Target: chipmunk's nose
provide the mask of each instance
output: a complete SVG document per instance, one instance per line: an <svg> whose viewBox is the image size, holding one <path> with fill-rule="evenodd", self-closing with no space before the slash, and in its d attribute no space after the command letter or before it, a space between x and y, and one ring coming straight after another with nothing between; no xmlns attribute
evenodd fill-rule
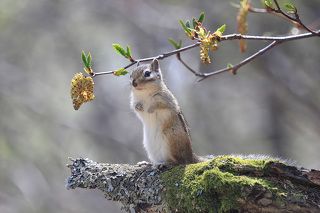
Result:
<svg viewBox="0 0 320 213"><path fill-rule="evenodd" d="M137 84L135 80L132 80L132 86L135 87L137 86Z"/></svg>

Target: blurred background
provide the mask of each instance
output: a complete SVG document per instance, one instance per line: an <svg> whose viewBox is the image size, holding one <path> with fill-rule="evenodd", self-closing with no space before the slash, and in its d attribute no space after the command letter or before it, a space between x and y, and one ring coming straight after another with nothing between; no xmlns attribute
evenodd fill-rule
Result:
<svg viewBox="0 0 320 213"><path fill-rule="evenodd" d="M185 46L191 43L180 28L178 19L187 20L205 10L206 16L205 25L214 30L223 24L227 25L226 35L236 31L236 10L228 1L208 0L197 1L183 0L162 1L132 0L67 0L0 0L0 209L0 213L37 212L41 213L68 212L121 212L119 204L105 200L101 192L90 190L65 190L65 180L70 173L66 166L68 157L86 157L99 162L134 164L147 158L142 145L142 125L129 107L129 76L119 77L108 75L95 78L95 100L82 106L77 112L73 109L70 94L70 80L76 72L82 71L81 50L89 51L93 54L94 70L98 72L119 68L128 62L112 50L112 43L130 44L135 58L154 56L172 49L166 38L182 39ZM165 81L178 99L191 128L194 151L200 155L213 154L264 154L294 160L304 167L320 169L320 61L320 38L310 38L281 45L239 70L239 74L235 76L225 73L197 83L196 78L173 57L160 61ZM240 55L237 41L222 42L219 51L213 54L212 65L201 65L197 48L181 55L196 70L207 72L224 67L228 63L236 63L266 45L266 42L248 42L248 52ZM291 25L278 18L267 15L249 14L249 35L281 35L293 32ZM294 1L305 23L320 28L320 0ZM259 8L260 1L251 1Z"/></svg>

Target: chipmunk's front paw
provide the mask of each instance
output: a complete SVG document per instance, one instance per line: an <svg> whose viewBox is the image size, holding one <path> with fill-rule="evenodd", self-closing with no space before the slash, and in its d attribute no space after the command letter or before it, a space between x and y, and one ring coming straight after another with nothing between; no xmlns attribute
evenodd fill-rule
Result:
<svg viewBox="0 0 320 213"><path fill-rule="evenodd" d="M136 103L135 108L137 111L144 111L143 104L141 102L137 102L139 103Z"/></svg>

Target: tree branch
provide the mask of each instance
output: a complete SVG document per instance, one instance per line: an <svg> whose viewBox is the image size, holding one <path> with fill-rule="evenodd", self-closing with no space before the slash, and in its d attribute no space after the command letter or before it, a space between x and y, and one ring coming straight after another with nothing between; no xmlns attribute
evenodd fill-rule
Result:
<svg viewBox="0 0 320 213"><path fill-rule="evenodd" d="M293 17L291 16L286 13L280 6L277 0L274 0L275 6L276 4L276 9L272 8L273 7L261 8L255 8L250 6L249 8L249 12L256 13L262 13L271 14L277 16L286 20L287 21L291 22L295 27L309 31L309 32L318 36L320 36L320 33L313 30L306 26L302 21L298 13L297 8L292 14L295 16Z"/></svg>
<svg viewBox="0 0 320 213"><path fill-rule="evenodd" d="M180 53L178 53L176 54L178 61L180 61L182 65L183 65L192 73L196 76L200 77L204 75L203 74L199 72L198 72L193 69L183 60L182 59Z"/></svg>
<svg viewBox="0 0 320 213"><path fill-rule="evenodd" d="M256 58L262 55L269 50L282 42L283 41L274 41L262 49L245 59L236 65L229 67L224 68L216 71L214 71L210 73L206 73L202 74L205 75L200 79L197 81L199 82L211 76L219 74L225 72L230 71L234 74L236 74L238 69Z"/></svg>
<svg viewBox="0 0 320 213"><path fill-rule="evenodd" d="M161 60L174 55L188 50L196 47L200 45L200 42L199 42L192 44L178 49L161 54L153 57L143 58L142 58L135 60L129 64L122 68L126 69L138 63L143 62L151 61L155 59ZM114 70L110 71L102 72L93 73L93 77L95 76L108 74L112 74L116 71Z"/></svg>
<svg viewBox="0 0 320 213"><path fill-rule="evenodd" d="M272 41L289 41L303 39L318 36L309 32L308 33L304 33L296 35L282 36L254 36L250 35L232 34L226 35L221 37L220 41L233 40L238 40L242 39L247 40L253 40ZM314 32L319 33L320 33L320 30Z"/></svg>
<svg viewBox="0 0 320 213"><path fill-rule="evenodd" d="M256 53L239 63L236 68L238 69L242 66L246 64L254 59L258 56L280 43L290 41L308 38L318 36L320 30L315 31L316 34L310 32L297 35L283 36L254 36L250 35L232 34L221 36L220 41L239 40L241 39L248 40L275 41L277 41L276 44L271 47L266 47L260 50ZM136 60L123 67L125 69L129 68L137 63L151 61L155 59L162 60L166 58L177 54L194 48L199 46L202 42L198 42L172 51L171 51L152 57L136 59ZM179 61L198 77L202 77L200 81L209 76L218 74L227 71L232 70L232 68L224 68L220 70L214 71L210 73L202 73L195 71L189 67L178 58ZM100 75L113 74L116 70L111 70L113 71L97 72L93 73L92 76L93 77Z"/></svg>
<svg viewBox="0 0 320 213"><path fill-rule="evenodd" d="M277 8L278 9L268 8L271 10L275 12L276 13L277 13L281 14L288 19L293 21L294 22L298 23L301 27L308 31L317 36L320 36L320 33L315 32L308 28L301 20L299 16L296 7L294 12L295 13L293 13L295 17L292 17L287 14L287 13L282 10L277 0L273 0Z"/></svg>
<svg viewBox="0 0 320 213"><path fill-rule="evenodd" d="M257 36L237 34L222 35L223 32L218 31L223 28L224 32L225 26L218 29L215 33L211 34L202 26L202 22L198 22L195 28L200 29L199 26L206 33L208 33L207 37L199 37L199 36L194 28L195 35L192 35L191 30L181 22L186 32L190 38L196 41L195 43L178 49L182 45L173 44L177 49L163 53L159 55L151 57L136 59L136 60L131 56L124 56L129 59L130 63L120 69L102 72L94 72L91 68L89 74L92 77L103 75L114 74L121 69L126 69L132 67L132 66L141 62L147 62L156 59L161 60L171 56L176 55L178 60L192 73L196 76L201 78L197 81L201 81L211 76L225 72L230 71L235 75L238 69L255 59L279 44L286 42L313 37L320 37L320 30L312 30L303 23L295 6L291 5L289 8L290 12L285 12L280 6L277 0L273 0L275 7L275 9L270 2L265 8L255 8L250 5L247 10L254 13L269 13L283 18L308 32L296 35L278 36ZM228 66L224 68L207 73L203 73L193 70L181 57L181 53L183 52L200 46L200 57L209 57L208 54L209 50L213 51L217 49L217 42L228 41L232 40L249 40L272 41L270 44L254 53L237 64L233 66ZM209 49L208 45L212 45ZM204 14L203 15L202 19L203 21ZM204 60L209 62L210 60Z"/></svg>
<svg viewBox="0 0 320 213"><path fill-rule="evenodd" d="M255 13L270 14L277 16L284 19L285 20L291 23L295 26L299 28L303 28L300 24L295 21L292 21L294 20L288 18L285 16L284 16L280 13L278 13L272 10L263 8L259 8L249 7L249 12Z"/></svg>
<svg viewBox="0 0 320 213"><path fill-rule="evenodd" d="M320 212L320 171L303 169L281 163L277 160L257 158L229 156L218 156L206 162L175 167L169 166L154 167L149 165L105 164L94 162L88 159L79 158L72 161L70 166L71 174L67 181L66 187L69 189L82 188L90 189L95 188L100 190L106 195L106 199L121 202L125 210L139 212L145 211L150 212L244 212Z"/></svg>

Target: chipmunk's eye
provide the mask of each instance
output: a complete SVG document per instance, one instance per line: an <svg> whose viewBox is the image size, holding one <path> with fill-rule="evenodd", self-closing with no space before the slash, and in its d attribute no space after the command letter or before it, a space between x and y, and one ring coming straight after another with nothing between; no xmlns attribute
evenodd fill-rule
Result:
<svg viewBox="0 0 320 213"><path fill-rule="evenodd" d="M151 73L150 71L145 71L144 76L145 77L150 77Z"/></svg>

